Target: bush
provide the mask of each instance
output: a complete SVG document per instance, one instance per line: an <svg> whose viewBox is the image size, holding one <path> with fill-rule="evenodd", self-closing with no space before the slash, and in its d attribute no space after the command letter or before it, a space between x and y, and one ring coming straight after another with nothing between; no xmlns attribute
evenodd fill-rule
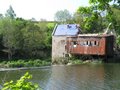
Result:
<svg viewBox="0 0 120 90"><path fill-rule="evenodd" d="M83 61L81 60L70 60L70 63L75 64L83 64Z"/></svg>
<svg viewBox="0 0 120 90"><path fill-rule="evenodd" d="M14 60L8 61L4 61L0 63L0 67L18 67L16 68L23 67L35 67L44 66L51 65L51 64L50 60L43 60L37 59L35 60Z"/></svg>
<svg viewBox="0 0 120 90"><path fill-rule="evenodd" d="M37 90L38 89L38 85L36 84L31 83L33 82L26 81L32 78L32 75L29 75L28 71L27 73L14 83L12 80L10 82L6 82L3 87L2 90ZM40 89L39 88L39 90L40 90Z"/></svg>
<svg viewBox="0 0 120 90"><path fill-rule="evenodd" d="M8 61L7 63L8 67L23 67L24 65L24 61L18 61L20 60L16 61Z"/></svg>
<svg viewBox="0 0 120 90"><path fill-rule="evenodd" d="M27 61L29 62L25 62L25 66L27 67L31 67L34 66L34 62L31 60Z"/></svg>
<svg viewBox="0 0 120 90"><path fill-rule="evenodd" d="M38 59L34 61L34 66L41 66L42 61Z"/></svg>

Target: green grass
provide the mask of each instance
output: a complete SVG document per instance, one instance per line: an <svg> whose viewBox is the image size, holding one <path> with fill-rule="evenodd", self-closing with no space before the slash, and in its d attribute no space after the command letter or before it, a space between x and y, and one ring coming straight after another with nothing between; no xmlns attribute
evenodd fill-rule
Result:
<svg viewBox="0 0 120 90"><path fill-rule="evenodd" d="M50 27L54 27L56 23L55 22L51 22L45 21L47 22L43 22L35 23L35 25L38 25L40 27L44 25L45 25L49 28Z"/></svg>
<svg viewBox="0 0 120 90"><path fill-rule="evenodd" d="M55 23L51 23L53 22L49 23L48 22L47 27L54 27L55 25Z"/></svg>

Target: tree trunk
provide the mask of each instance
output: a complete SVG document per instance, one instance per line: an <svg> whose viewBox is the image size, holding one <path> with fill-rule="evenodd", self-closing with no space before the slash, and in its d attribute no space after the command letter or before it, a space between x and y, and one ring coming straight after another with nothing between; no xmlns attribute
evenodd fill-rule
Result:
<svg viewBox="0 0 120 90"><path fill-rule="evenodd" d="M8 59L11 60L12 58L12 52L10 48L9 47L8 54Z"/></svg>

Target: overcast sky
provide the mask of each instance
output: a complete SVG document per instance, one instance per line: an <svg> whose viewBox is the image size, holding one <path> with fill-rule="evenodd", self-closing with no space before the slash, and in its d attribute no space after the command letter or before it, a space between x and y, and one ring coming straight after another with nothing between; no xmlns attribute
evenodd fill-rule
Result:
<svg viewBox="0 0 120 90"><path fill-rule="evenodd" d="M88 4L88 0L0 0L0 13L5 14L6 10L8 9L10 5L12 6L17 16L17 17L21 17L25 19L31 19L32 17L36 19L36 20L40 20L42 18L48 20L54 20L54 15L58 10L62 10L66 9L70 11L72 13L76 11L76 9L80 6L87 6Z"/></svg>

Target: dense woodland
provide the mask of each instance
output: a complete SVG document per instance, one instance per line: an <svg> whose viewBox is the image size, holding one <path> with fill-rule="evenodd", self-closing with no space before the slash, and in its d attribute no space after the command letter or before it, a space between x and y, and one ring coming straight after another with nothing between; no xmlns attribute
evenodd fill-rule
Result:
<svg viewBox="0 0 120 90"><path fill-rule="evenodd" d="M68 10L63 10L56 12L55 17L55 21L50 22L43 19L40 21L36 21L32 19L30 20L25 20L22 18L17 17L11 5L4 15L2 14L0 14L0 58L3 59L10 59L8 60L15 59L28 59L33 58L35 59L40 58L44 59L45 58L49 58L51 57L51 53L52 37L51 35L55 25L57 24L74 23L79 24L81 28L83 33L103 33L104 31L107 27L109 23L112 23L111 27L109 29L115 31L117 47L119 47L120 41L120 3L119 5L120 1L119 0L89 0L90 6L86 7L78 7L78 8L74 14L72 16ZM110 2L112 1L112 5Z"/></svg>
<svg viewBox="0 0 120 90"><path fill-rule="evenodd" d="M22 58L22 59L39 58L50 57L51 51L51 34L55 23L51 22L42 21L40 22L29 20L25 20L21 18L16 17L16 16L12 7L10 5L10 7L7 11L5 15L0 14L0 58L3 59L18 59Z"/></svg>

